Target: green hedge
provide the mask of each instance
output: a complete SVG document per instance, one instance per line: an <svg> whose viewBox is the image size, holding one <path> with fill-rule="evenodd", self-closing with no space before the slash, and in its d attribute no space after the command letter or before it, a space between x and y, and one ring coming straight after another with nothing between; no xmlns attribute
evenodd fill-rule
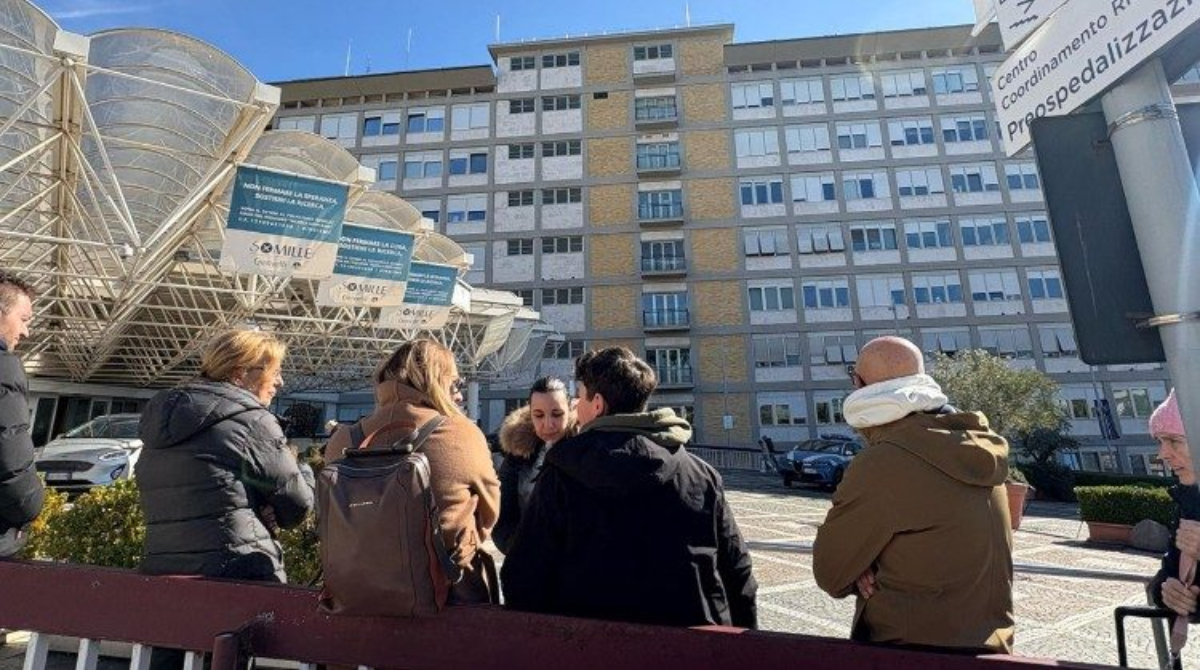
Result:
<svg viewBox="0 0 1200 670"><path fill-rule="evenodd" d="M1037 490L1039 499L1046 499L1064 502L1075 502L1074 488L1076 481L1075 473L1065 466L1055 463L1040 464L1036 463L1022 463L1017 466L1024 475L1027 482Z"/></svg>
<svg viewBox="0 0 1200 670"><path fill-rule="evenodd" d="M1170 524L1175 512L1175 504L1168 494L1166 488L1152 488L1141 486L1079 486L1074 490L1080 504L1080 513L1082 520L1117 524L1134 525L1145 519L1150 519L1166 525Z"/></svg>
<svg viewBox="0 0 1200 670"><path fill-rule="evenodd" d="M1085 471L1078 471L1074 473L1076 486L1138 486L1155 488L1172 486L1178 483L1174 476L1165 477L1157 476Z"/></svg>

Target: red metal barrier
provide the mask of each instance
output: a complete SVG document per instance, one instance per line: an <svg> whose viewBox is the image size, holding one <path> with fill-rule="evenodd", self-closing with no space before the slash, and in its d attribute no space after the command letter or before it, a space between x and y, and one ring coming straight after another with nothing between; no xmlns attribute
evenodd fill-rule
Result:
<svg viewBox="0 0 1200 670"><path fill-rule="evenodd" d="M315 591L293 587L186 578L150 577L127 571L56 564L0 561L0 628L216 652L213 668L227 667L236 653L236 639L227 634L242 634L255 655L303 662L435 670L543 667L641 669L732 667L837 669L858 668L933 670L1016 670L1048 666L1082 668L1102 667L1013 657L979 657L898 650L825 638L724 628L680 629L510 612L491 607L455 607L435 617L419 620L325 616L317 612Z"/></svg>

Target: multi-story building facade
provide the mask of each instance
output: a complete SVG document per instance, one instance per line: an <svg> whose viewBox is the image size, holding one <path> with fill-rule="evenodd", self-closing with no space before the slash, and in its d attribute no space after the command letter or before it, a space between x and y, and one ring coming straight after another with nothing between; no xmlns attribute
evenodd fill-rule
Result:
<svg viewBox="0 0 1200 670"><path fill-rule="evenodd" d="M645 355L661 377L654 404L674 407L695 423L699 443L749 445L763 434L785 443L827 432L845 432L840 406L851 389L847 372L863 342L883 333L908 336L931 354L981 347L1056 377L1076 435L1084 441L1081 467L1145 472L1151 465L1145 418L1166 393L1168 381L1162 366L1090 367L1080 362L1033 154L1004 158L987 83L1003 57L995 29L971 39L968 26L737 44L732 25L493 45L494 66L286 82L276 127L313 131L340 143L379 173L376 187L397 192L475 255L470 282L517 292L566 338L548 349L541 373L570 377L571 359L587 348L619 343ZM492 428L524 397L525 389L492 384L481 393L484 426ZM1097 399L1109 400L1122 437L1104 440L1096 416Z"/></svg>

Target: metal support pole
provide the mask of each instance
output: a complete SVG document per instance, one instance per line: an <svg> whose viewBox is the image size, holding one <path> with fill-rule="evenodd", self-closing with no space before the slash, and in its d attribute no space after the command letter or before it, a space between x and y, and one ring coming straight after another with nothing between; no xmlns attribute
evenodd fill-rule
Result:
<svg viewBox="0 0 1200 670"><path fill-rule="evenodd" d="M466 410L467 416L473 420L477 420L481 417L480 396L480 382L473 379L467 382Z"/></svg>
<svg viewBox="0 0 1200 670"><path fill-rule="evenodd" d="M240 639L236 633L223 633L214 638L211 665L211 670L237 670L240 652Z"/></svg>
<svg viewBox="0 0 1200 670"><path fill-rule="evenodd" d="M1169 86L1160 61L1156 58L1137 69L1101 98L1129 209L1156 316L1183 315L1200 310L1200 191L1192 171ZM1170 373L1186 425L1193 462L1200 463L1200 320L1182 319L1159 328Z"/></svg>

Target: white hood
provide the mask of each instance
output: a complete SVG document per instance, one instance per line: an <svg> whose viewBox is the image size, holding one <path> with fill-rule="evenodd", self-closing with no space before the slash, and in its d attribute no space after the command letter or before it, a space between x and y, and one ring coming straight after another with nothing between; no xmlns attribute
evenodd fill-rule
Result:
<svg viewBox="0 0 1200 670"><path fill-rule="evenodd" d="M936 410L947 404L948 399L936 382L929 375L919 374L894 379L870 385L854 392L844 402L843 413L847 422L854 428L867 428L891 423L913 413Z"/></svg>

